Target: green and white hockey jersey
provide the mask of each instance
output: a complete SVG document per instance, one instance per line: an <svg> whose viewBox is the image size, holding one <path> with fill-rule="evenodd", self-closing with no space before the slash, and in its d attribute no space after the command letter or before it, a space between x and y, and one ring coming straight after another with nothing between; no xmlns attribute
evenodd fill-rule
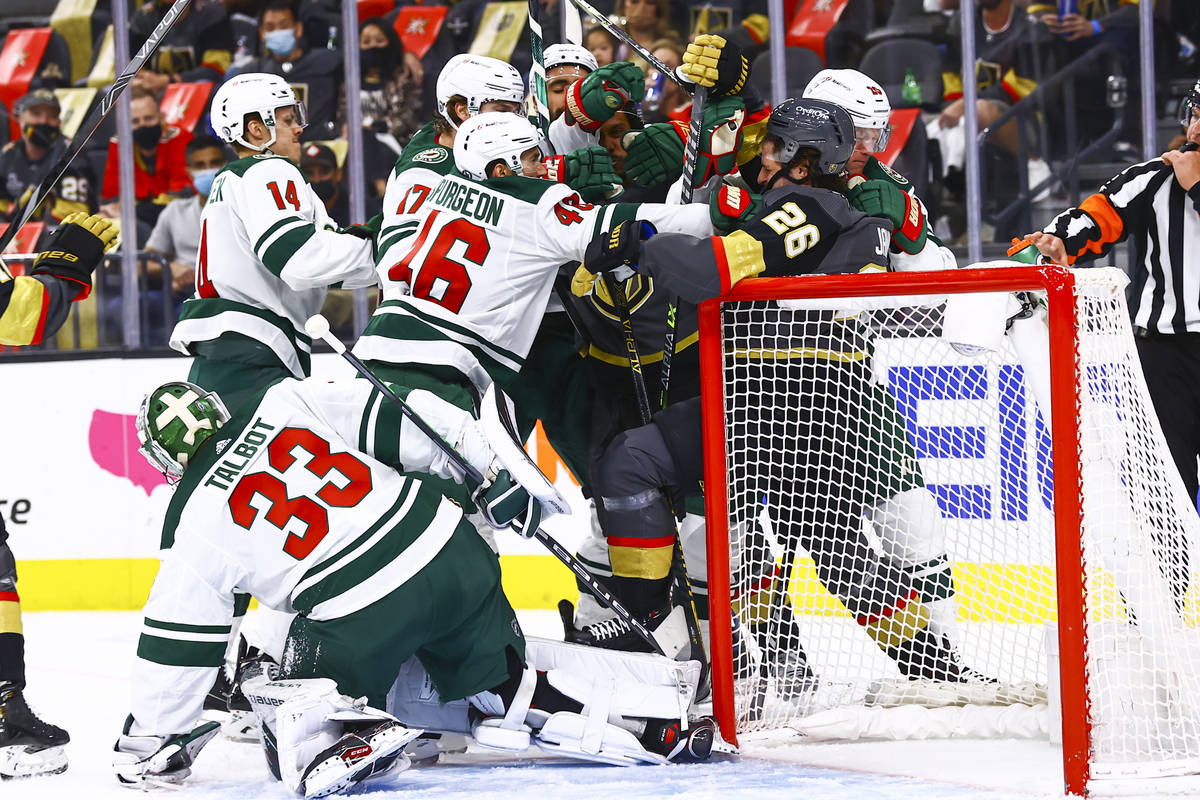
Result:
<svg viewBox="0 0 1200 800"><path fill-rule="evenodd" d="M432 365L455 368L482 392L495 380L505 386L520 370L545 312L556 272L563 263L582 260L587 244L596 236L623 221L636 218L651 221L659 230L707 236L713 233L706 205L622 204L593 205L582 200L575 191L562 184L517 175L477 182L453 174L442 177L425 202L426 216L407 243L407 252L390 267L390 280L411 286L411 295L391 294L376 310L353 351L359 358L399 365Z"/></svg>
<svg viewBox="0 0 1200 800"><path fill-rule="evenodd" d="M235 589L252 594L264 606L321 620L340 618L372 604L412 578L440 552L463 519L462 510L430 484L397 471L414 470L452 477L445 456L368 383L286 379L273 385L213 435L196 456L176 488L163 525L161 563L148 600L133 674L132 707L136 735L168 735L192 728L224 657L233 618ZM475 423L466 413L424 390L413 390L406 399L449 442L483 441L465 433ZM472 462L490 460L490 451L476 446L465 453Z"/></svg>
<svg viewBox="0 0 1200 800"><path fill-rule="evenodd" d="M303 331L305 321L320 310L328 287L340 283L348 288L375 285L374 263L370 241L336 231L337 227L297 166L284 157L264 153L231 162L218 173L203 211L196 269L196 293L185 302L169 343L174 349L191 355L193 343L217 339L227 332L241 334L269 346L283 365L299 378L308 375L310 366L311 340Z"/></svg>
<svg viewBox="0 0 1200 800"><path fill-rule="evenodd" d="M427 213L426 203L432 190L444 176L454 172L453 149L438 143L432 121L423 126L403 149L388 180L383 201L383 219L378 237L377 256L379 284L386 299L409 293L410 289L405 281L392 278L391 267L404 256L411 247L410 237L416 232Z"/></svg>

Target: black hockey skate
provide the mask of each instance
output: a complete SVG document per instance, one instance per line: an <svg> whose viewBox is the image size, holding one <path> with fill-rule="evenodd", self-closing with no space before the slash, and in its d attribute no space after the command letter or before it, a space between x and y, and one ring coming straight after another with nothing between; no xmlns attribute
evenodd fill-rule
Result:
<svg viewBox="0 0 1200 800"><path fill-rule="evenodd" d="M678 763L689 763L707 760L711 755L717 728L715 720L710 717L701 717L690 721L687 731L681 729L679 720L648 720L646 730L639 739L646 750L666 757L670 761Z"/></svg>
<svg viewBox="0 0 1200 800"><path fill-rule="evenodd" d="M70 741L69 734L63 729L45 722L38 718L27 704L20 689L13 683L0 683L0 779L16 778L61 773L67 769L67 759L61 747Z"/></svg>
<svg viewBox="0 0 1200 800"><path fill-rule="evenodd" d="M564 600L559 602L559 610L564 628L564 638L565 642L628 652L654 652L654 648L647 642L622 619L616 616L578 629L573 623L573 607L569 601ZM669 618L673 609L668 607L652 611L638 620L653 634ZM675 652L667 653L668 657L674 657L679 649ZM681 641L680 648L687 643ZM671 641L679 637L671 637Z"/></svg>

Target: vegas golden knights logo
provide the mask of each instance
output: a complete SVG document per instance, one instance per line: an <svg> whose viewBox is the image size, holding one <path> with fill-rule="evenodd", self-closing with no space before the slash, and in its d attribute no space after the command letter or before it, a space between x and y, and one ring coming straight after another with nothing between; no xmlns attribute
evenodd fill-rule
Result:
<svg viewBox="0 0 1200 800"><path fill-rule="evenodd" d="M631 316L652 296L654 290L653 280L645 276L636 274L624 284ZM601 279L596 281L593 291L587 299L599 313L614 321L620 322L622 316L611 296L608 289L607 281Z"/></svg>

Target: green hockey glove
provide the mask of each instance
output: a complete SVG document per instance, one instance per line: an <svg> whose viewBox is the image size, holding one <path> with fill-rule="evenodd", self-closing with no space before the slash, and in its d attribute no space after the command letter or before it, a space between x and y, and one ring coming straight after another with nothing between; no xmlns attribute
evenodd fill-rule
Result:
<svg viewBox="0 0 1200 800"><path fill-rule="evenodd" d="M678 127L672 123L654 123L646 126L642 131L632 131L625 134L622 143L626 153L625 166L626 176L639 185L647 187L674 182L682 172L685 144Z"/></svg>
<svg viewBox="0 0 1200 800"><path fill-rule="evenodd" d="M850 205L868 215L887 219L893 227L892 242L908 254L915 254L923 249L926 238L926 228L924 214L919 202L891 182L879 179L863 181L852 187L847 195Z"/></svg>
<svg viewBox="0 0 1200 800"><path fill-rule="evenodd" d="M616 172L611 156L606 149L598 145L580 148L564 155L547 157L543 161L547 168L549 179L566 184L577 191L584 200L594 202L604 200L614 185L620 187L623 181Z"/></svg>
<svg viewBox="0 0 1200 800"><path fill-rule="evenodd" d="M737 156L743 140L743 125L745 118L745 106L740 98L726 97L709 101L705 106L696 164L693 176L693 189L702 186L714 175L728 175L737 169Z"/></svg>
<svg viewBox="0 0 1200 800"><path fill-rule="evenodd" d="M761 208L761 195L753 194L736 186L725 184L718 191L711 194L709 199L710 217L714 227L719 233L723 234L740 227L754 217Z"/></svg>
<svg viewBox="0 0 1200 800"><path fill-rule="evenodd" d="M45 274L79 284L81 288L74 300L87 299L91 289L91 274L101 262L104 252L113 248L117 243L119 227L114 221L82 212L76 212L66 217L58 229L50 236L44 249L38 254L30 275Z"/></svg>
<svg viewBox="0 0 1200 800"><path fill-rule="evenodd" d="M638 102L643 98L645 90L645 77L640 68L630 62L615 62L601 67L568 87L565 96L566 107L574 122L586 131L596 131L629 101Z"/></svg>
<svg viewBox="0 0 1200 800"><path fill-rule="evenodd" d="M498 529L511 528L525 538L531 538L540 524L542 511L540 503L512 478L507 470L500 470L491 484L477 492L473 499L487 522L492 527Z"/></svg>
<svg viewBox="0 0 1200 800"><path fill-rule="evenodd" d="M679 72L684 79L709 89L713 97L728 97L740 92L749 78L750 65L738 44L716 35L700 35L687 46Z"/></svg>
<svg viewBox="0 0 1200 800"><path fill-rule="evenodd" d="M365 223L361 224L353 224L343 227L337 229L337 233L354 235L358 238L370 240L375 238L381 228L384 214L380 213Z"/></svg>

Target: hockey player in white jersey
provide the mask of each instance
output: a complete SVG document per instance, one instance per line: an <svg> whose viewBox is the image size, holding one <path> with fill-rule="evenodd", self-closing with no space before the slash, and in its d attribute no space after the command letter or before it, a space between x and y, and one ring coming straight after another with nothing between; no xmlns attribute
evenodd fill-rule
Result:
<svg viewBox="0 0 1200 800"><path fill-rule="evenodd" d="M300 170L300 134L306 124L304 107L282 77L252 72L234 77L216 90L211 113L216 134L234 147L239 159L225 166L215 179L201 218L195 295L185 303L169 342L174 349L195 356L189 375L191 381L224 394L231 408L278 377L309 375L311 343L302 330L305 319L320 310L328 287L339 282L348 288L374 285L375 279L370 234L340 233Z"/></svg>
<svg viewBox="0 0 1200 800"><path fill-rule="evenodd" d="M460 127L454 145L455 164L464 177L448 174L430 191L425 203L428 213L398 261L391 267L393 279L411 287L411 294L387 293L355 347L355 354L390 377L397 368L407 384L414 369L479 396L494 381L506 386L520 369L545 311L553 279L560 265L581 259L591 237L629 218L653 219L658 227L700 236L712 233L707 207L636 204L592 205L564 185L536 179L544 173L540 150L543 140L537 128L517 115L486 113L471 118Z"/></svg>
<svg viewBox="0 0 1200 800"><path fill-rule="evenodd" d="M463 479L441 448L437 448L369 383L285 379L261 392L231 418L218 397L188 382L167 383L147 395L136 421L143 454L176 485L163 530L161 565L147 603L132 684L131 713L115 746L114 767L120 781L144 788L183 781L197 753L216 732L216 723L197 724L204 696L222 657L233 614L233 588L248 590L266 607L297 613L280 666L243 685L261 718L270 767L292 788L310 798L341 790L363 780L392 777L409 764L400 750L420 733L383 709L403 664L415 655L438 694L434 706L466 699L474 713L459 703L459 726L485 745L517 754L533 744L557 754L605 763L642 764L708 757L714 732L710 720L684 725L700 666L653 656L627 656L618 662L598 651L554 642L527 643L500 585L498 560L463 519L462 510L412 471ZM535 502L514 483L472 416L424 391L396 387L400 395L489 481L477 489L495 524L527 534Z"/></svg>

